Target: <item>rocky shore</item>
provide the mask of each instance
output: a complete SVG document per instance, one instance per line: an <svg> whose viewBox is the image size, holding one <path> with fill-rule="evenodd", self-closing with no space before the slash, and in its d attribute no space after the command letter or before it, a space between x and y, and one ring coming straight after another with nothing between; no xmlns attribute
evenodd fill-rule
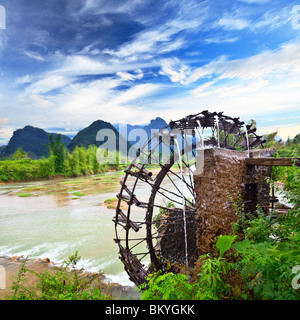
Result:
<svg viewBox="0 0 300 320"><path fill-rule="evenodd" d="M12 284L13 280L16 276L19 270L21 263L25 260L25 256L16 256L10 257L4 256L0 256L0 266L2 266L5 271L5 288L0 288L0 300L6 300L10 292L10 288ZM136 300L140 300L140 294L135 287L126 286L122 286L121 284L109 282L105 275L101 275L103 278L103 282L105 285L104 289L105 293L110 294L115 299ZM59 265L53 262L48 258L43 259L40 258L36 259L27 259L27 268L36 272L42 272L48 269L53 270L58 270ZM27 281L29 285L34 285L38 282L35 276L29 273L27 277ZM85 271L84 271L83 274L95 274Z"/></svg>

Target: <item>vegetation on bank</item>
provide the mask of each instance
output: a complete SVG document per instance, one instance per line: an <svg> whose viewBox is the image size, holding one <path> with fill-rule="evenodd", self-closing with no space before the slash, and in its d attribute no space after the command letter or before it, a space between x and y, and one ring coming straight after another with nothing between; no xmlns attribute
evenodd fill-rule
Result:
<svg viewBox="0 0 300 320"><path fill-rule="evenodd" d="M50 144L45 146L51 156L37 160L32 160L26 152L19 148L10 158L2 159L0 162L0 181L7 182L13 182L37 180L52 178L57 176L70 177L74 177L83 175L96 174L111 170L121 170L125 166L120 164L121 156L117 151L116 155L116 159L109 159L113 154L106 154L105 163L99 163L97 159L97 151L101 153L105 153L105 150L99 150L95 145L90 145L88 148L76 146L73 152L71 153L65 148L65 144L61 142L60 135L56 136L55 141L50 134ZM117 164L110 164L115 162Z"/></svg>
<svg viewBox="0 0 300 320"><path fill-rule="evenodd" d="M299 209L290 211L287 215L278 215L274 214L267 217L258 213L257 217L249 217L246 224L244 215L235 227L238 227L242 221L244 236L243 240L240 234L235 234L219 236L216 240L215 251L200 257L193 270L188 270L183 266L177 266L178 272L170 272L163 275L159 272L149 275L147 289L142 291L142 299L147 300L300 300L298 268L300 255L300 229L299 225L300 213Z"/></svg>
<svg viewBox="0 0 300 320"><path fill-rule="evenodd" d="M109 286L104 283L102 273L85 274L83 269L76 270L76 265L80 259L76 251L76 253L68 258L56 271L52 270L46 270L42 272L38 272L28 269L26 259L22 263L10 289L10 294L6 297L10 300L111 300L112 297L109 291ZM28 273L36 277L37 283L32 285L28 283Z"/></svg>

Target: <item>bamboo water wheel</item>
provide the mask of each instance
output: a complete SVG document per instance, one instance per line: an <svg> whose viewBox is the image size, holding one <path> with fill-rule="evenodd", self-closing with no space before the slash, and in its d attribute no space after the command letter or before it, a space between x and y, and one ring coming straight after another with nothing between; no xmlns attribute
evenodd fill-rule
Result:
<svg viewBox="0 0 300 320"><path fill-rule="evenodd" d="M238 150L244 150L256 148L264 143L261 136L256 135L256 129L251 125L247 125L238 118L233 118L220 113L204 111L197 114L188 116L179 120L170 122L168 126L151 136L137 152L136 157L125 171L118 196L118 202L114 219L115 229L115 241L119 248L120 258L131 281L138 285L146 283L148 274L156 270L165 270L166 261L186 264L191 267L197 258L195 222L195 192L193 182L193 173L195 169L197 150L205 148L216 147Z"/></svg>

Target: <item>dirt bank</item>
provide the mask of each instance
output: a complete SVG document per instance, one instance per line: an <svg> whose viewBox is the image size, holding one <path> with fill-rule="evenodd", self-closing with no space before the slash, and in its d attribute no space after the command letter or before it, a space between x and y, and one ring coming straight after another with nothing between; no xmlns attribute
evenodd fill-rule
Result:
<svg viewBox="0 0 300 320"><path fill-rule="evenodd" d="M7 295L9 295L12 283L18 272L19 268L21 264L24 260L23 256L8 257L4 256L0 256L0 266L4 267L5 273L5 288L0 288L0 300L7 300ZM139 300L140 294L135 287L123 286L117 283L108 283L108 282L104 274L103 279L104 286L103 289L104 293L111 294L114 299ZM43 259L28 260L27 264L27 268L34 271L39 273L44 271L48 269L54 271L58 269L58 266L56 265L47 258L42 260ZM32 273L28 273L27 277L27 281L29 285L33 285L37 284L37 279Z"/></svg>

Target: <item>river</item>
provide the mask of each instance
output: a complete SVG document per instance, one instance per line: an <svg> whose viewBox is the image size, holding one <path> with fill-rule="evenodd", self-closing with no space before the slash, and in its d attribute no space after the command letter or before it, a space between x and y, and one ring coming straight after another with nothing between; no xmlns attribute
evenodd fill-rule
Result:
<svg viewBox="0 0 300 320"><path fill-rule="evenodd" d="M102 271L110 281L132 286L134 284L129 280L122 263L118 258L118 247L113 240L115 232L112 220L115 214L115 210L109 209L105 206L104 201L110 198L114 198L120 188L119 182L124 172L110 172L91 177L22 183L0 185L0 256L22 256L32 258L47 258L58 264L77 251L81 259L78 266L92 272Z"/></svg>

